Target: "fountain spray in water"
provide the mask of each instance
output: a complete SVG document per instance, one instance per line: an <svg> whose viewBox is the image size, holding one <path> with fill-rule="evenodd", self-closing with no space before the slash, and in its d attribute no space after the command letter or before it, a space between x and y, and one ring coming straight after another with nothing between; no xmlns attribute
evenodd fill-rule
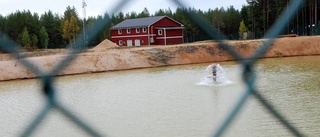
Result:
<svg viewBox="0 0 320 137"><path fill-rule="evenodd" d="M206 74L202 79L200 83L197 84L200 85L217 85L222 86L226 85L231 84L231 81L227 80L225 76L225 72L223 68L218 64L214 64L216 63L210 65L205 69L206 73Z"/></svg>

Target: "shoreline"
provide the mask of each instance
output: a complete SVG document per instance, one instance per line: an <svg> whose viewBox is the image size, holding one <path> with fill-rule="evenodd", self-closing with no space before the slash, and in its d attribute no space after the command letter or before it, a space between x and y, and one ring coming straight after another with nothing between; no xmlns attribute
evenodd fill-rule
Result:
<svg viewBox="0 0 320 137"><path fill-rule="evenodd" d="M225 51L217 46L217 43L213 42L206 42L188 43L176 45L158 46L148 46L125 48L115 48L115 45L106 40L103 45L98 45L99 48L90 49L86 52L78 54L78 55L65 69L58 73L58 76L105 72L147 68L193 64L208 63L228 61L234 61L234 59ZM295 56L303 56L320 55L320 36L310 36L306 37L297 37L279 38L275 40L273 44L266 52L262 58L288 57ZM4 54L0 54L2 59L5 57L9 59L0 61L0 81L4 81L24 79L37 78L34 74L25 68L19 61L11 59ZM32 63L33 66L43 72L49 72L64 59L67 54L63 52L58 54L29 57L25 59ZM263 44L264 40L260 39L255 40L247 40L227 41L237 53L246 58L254 54L257 49Z"/></svg>

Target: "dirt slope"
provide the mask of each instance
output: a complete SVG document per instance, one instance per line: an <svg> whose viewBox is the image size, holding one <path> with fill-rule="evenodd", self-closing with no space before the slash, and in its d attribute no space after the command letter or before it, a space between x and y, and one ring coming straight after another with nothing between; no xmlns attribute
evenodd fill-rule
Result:
<svg viewBox="0 0 320 137"><path fill-rule="evenodd" d="M144 47L122 48L119 47L115 44L108 40L105 40L94 48L90 49L86 52L78 54L78 57L73 60L63 71L59 72L59 75L65 75L89 73L131 69L165 66L186 64L195 63L207 63L225 61L234 60L224 49L218 47L217 43L211 42L202 42L189 44L185 44L165 46L148 46ZM316 55L320 55L320 37L316 36L314 37L298 37L282 38L278 39L274 42L272 47L268 49L264 57L278 57L293 56ZM0 77L0 81L16 79L32 78L37 77L23 66L20 62L5 54L0 54ZM33 66L42 72L49 72L67 56L66 52L58 54L44 55L36 56L32 53L26 60L32 63ZM250 57L259 49L264 42L264 40L248 40L246 41L230 41L228 42L236 52L245 57Z"/></svg>

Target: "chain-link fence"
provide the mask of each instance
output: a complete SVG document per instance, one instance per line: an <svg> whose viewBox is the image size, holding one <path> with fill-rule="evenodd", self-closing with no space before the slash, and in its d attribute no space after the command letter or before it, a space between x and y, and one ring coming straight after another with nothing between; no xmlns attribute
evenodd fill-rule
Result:
<svg viewBox="0 0 320 137"><path fill-rule="evenodd" d="M224 121L218 128L213 136L221 136L226 130L238 114L250 96L255 97L264 107L268 111L294 136L303 136L303 134L295 127L282 115L276 110L276 106L272 106L266 98L260 94L258 90L255 87L255 74L253 68L253 66L261 56L262 57L267 50L271 46L275 38L280 34L282 29L285 28L290 19L289 17L293 17L298 9L303 4L303 0L291 0L286 11L285 9L278 19L265 35L264 37L269 39L261 45L261 48L249 58L245 58L233 50L228 44L224 43L224 39L226 37L210 25L208 21L190 12L188 13L188 17L194 21L202 31L208 34L211 38L219 43L219 46L227 51L238 61L242 64L243 70L243 79L246 84L246 91L234 106L231 112L226 116ZM49 73L46 73L40 70L31 62L21 54L14 54L19 52L21 48L16 42L9 39L4 34L0 34L0 48L4 51L9 53L21 62L26 67L42 80L42 90L47 98L45 107L40 111L38 115L23 132L22 136L30 136L36 129L46 116L53 109L60 111L63 115L78 125L89 134L93 136L103 136L75 115L65 106L57 101L55 94L55 88L53 84L56 75L69 65L69 63L76 58L78 53L84 49L83 36L81 35L78 36L70 54L58 65ZM93 35L88 35L88 40L92 39L94 35L98 33L111 18L104 18L103 20L99 20L92 25L89 29ZM122 0L113 8L112 13L119 12L128 2L128 0ZM177 0L171 0L179 7L188 7L183 1Z"/></svg>

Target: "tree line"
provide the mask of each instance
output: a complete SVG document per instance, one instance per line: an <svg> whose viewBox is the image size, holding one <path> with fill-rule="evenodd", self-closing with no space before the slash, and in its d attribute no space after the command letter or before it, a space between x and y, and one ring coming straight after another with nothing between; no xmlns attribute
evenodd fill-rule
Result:
<svg viewBox="0 0 320 137"><path fill-rule="evenodd" d="M278 18L283 11L288 10L287 6L290 5L291 0L249 0L248 5L242 7L241 11L241 15L244 21L248 26L248 28L253 34L253 38L258 38L262 37ZM289 34L291 33L299 35L317 35L320 31L318 18L319 20L319 8L318 4L319 0L304 0L303 4L301 5L299 10L295 14L295 16L291 18L291 20L282 31L283 31L283 34Z"/></svg>
<svg viewBox="0 0 320 137"><path fill-rule="evenodd" d="M205 32L200 29L198 25L187 16L187 13L193 13L206 20L218 31L226 36L226 39L241 39L243 32L249 32L249 36L248 39L261 38L278 18L282 11L289 10L285 7L289 4L289 0L251 0L248 4L243 6L240 11L234 8L233 6L204 10L192 8L177 8L174 12L170 8L166 9L160 9L151 15L146 7L142 12L138 13L134 11L126 13L121 12L114 14L105 13L104 15L99 15L95 17L89 17L84 20L80 18L75 8L68 6L62 16L49 10L42 15L28 11L17 11L6 16L0 15L0 32L5 33L6 36L22 45L23 47L30 48L44 49L49 48L64 48L69 44L73 44L77 35L82 33L83 23L86 27L92 25L97 21L102 21L107 18L111 20L105 23L103 28L97 35L93 36L91 41L87 41L87 47L95 46L105 39L110 39L111 27L127 19L141 18L155 16L167 16L181 23L185 26L184 34L185 38L185 42L191 42L211 39ZM282 34L294 33L300 35L314 35L318 33L318 6L318 0L306 0L302 6L302 7L284 29ZM86 36L90 34L90 30L86 31Z"/></svg>
<svg viewBox="0 0 320 137"><path fill-rule="evenodd" d="M17 11L6 16L0 15L0 32L5 33L9 38L27 48L37 48L41 49L52 48L64 48L69 44L73 44L77 35L82 33L83 23L83 19L80 18L75 8L68 6L62 16L49 10L42 15L28 11ZM213 26L217 26L217 29L227 35L231 39L238 39L239 22L241 21L240 12L231 6L226 9L222 8L210 9L207 11L203 11L199 9L191 8L177 8L174 12L170 8L166 9L161 9L152 14L151 15L146 7L142 12L138 13L133 11L129 13L120 12L117 14L110 14L106 13L103 15L99 15L96 17L88 17L85 21L86 26L92 25L98 21L104 20L107 18L111 20L105 23L104 29L100 30L99 35L93 36L92 40L87 42L87 47L95 46L105 39L111 39L110 31L111 27L127 19L141 18L155 16L167 16L182 23L185 27L184 33L186 42L190 42L209 39L207 35L199 29L199 27L188 17L186 13L191 12L198 14L207 19L208 19ZM89 29L85 35L91 35Z"/></svg>

